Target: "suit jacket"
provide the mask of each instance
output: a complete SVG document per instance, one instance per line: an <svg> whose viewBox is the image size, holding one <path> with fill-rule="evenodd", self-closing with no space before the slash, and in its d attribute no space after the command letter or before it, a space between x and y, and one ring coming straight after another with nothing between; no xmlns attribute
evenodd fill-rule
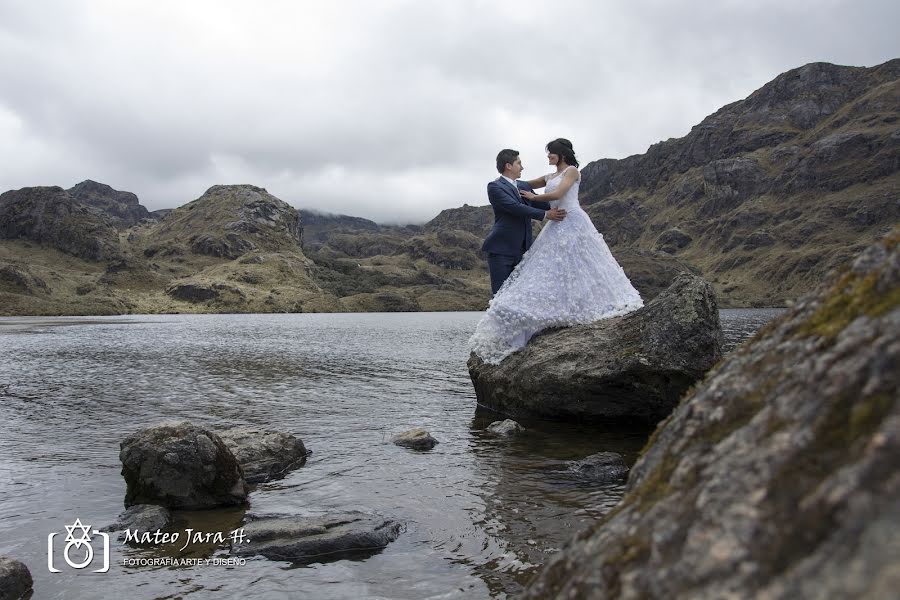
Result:
<svg viewBox="0 0 900 600"><path fill-rule="evenodd" d="M519 257L530 247L532 241L532 230L531 219L543 220L545 211L551 209L548 202L528 202L510 184L505 178L501 177L487 184L487 194L495 215L494 225L482 245L482 250L491 253ZM518 189L534 192L526 182L516 181Z"/></svg>

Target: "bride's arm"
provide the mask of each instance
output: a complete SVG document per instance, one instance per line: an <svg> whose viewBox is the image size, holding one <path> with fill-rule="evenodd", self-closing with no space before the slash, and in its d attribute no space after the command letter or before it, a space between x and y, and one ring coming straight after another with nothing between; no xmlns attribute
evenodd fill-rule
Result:
<svg viewBox="0 0 900 600"><path fill-rule="evenodd" d="M546 183L546 175L535 179L527 181L528 184L531 188L536 189L545 187Z"/></svg>
<svg viewBox="0 0 900 600"><path fill-rule="evenodd" d="M577 169L572 168L568 170L562 175L563 179L558 188L552 192L541 194L535 194L525 191L521 192L522 196L529 200L533 200L547 202L559 199L564 196L576 181L578 180L579 174Z"/></svg>

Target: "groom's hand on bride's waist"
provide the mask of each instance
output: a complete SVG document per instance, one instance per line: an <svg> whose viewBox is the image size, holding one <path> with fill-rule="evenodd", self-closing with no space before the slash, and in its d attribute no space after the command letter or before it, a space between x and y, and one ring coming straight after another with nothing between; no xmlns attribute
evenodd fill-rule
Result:
<svg viewBox="0 0 900 600"><path fill-rule="evenodd" d="M544 220L551 220L560 221L564 219L566 215L566 211L563 209L556 208L552 208L546 211L545 210Z"/></svg>

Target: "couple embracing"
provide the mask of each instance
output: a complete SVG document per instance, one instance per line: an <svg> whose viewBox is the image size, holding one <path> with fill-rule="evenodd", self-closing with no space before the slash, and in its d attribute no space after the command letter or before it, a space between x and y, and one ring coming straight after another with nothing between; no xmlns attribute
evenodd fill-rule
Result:
<svg viewBox="0 0 900 600"><path fill-rule="evenodd" d="M488 197L495 215L495 222L482 247L487 254L493 296L486 314L478 324L469 342L469 348L487 363L498 364L507 356L524 347L534 334L546 328L576 325L627 313L643 306L641 297L611 253L604 240L578 202L578 191L581 177L572 144L567 139L559 138L546 145L548 162L556 171L529 181L518 181L523 169L517 151L505 149L497 155L497 169L501 176L487 185ZM545 225L532 243L532 220L545 221ZM535 194L534 189L544 188L544 194Z"/></svg>

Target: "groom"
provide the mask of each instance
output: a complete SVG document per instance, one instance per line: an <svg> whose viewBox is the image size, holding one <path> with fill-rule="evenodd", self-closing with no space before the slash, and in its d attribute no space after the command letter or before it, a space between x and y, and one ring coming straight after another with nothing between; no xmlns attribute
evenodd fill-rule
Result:
<svg viewBox="0 0 900 600"><path fill-rule="evenodd" d="M486 252L491 281L492 296L496 293L512 272L532 243L532 230L531 219L560 221L565 218L566 210L551 208L547 202L528 201L520 195L519 190L533 191L529 183L517 180L523 169L518 151L505 149L499 152L496 161L497 170L502 176L487 185L488 198L492 206L495 218L494 224L481 249Z"/></svg>

